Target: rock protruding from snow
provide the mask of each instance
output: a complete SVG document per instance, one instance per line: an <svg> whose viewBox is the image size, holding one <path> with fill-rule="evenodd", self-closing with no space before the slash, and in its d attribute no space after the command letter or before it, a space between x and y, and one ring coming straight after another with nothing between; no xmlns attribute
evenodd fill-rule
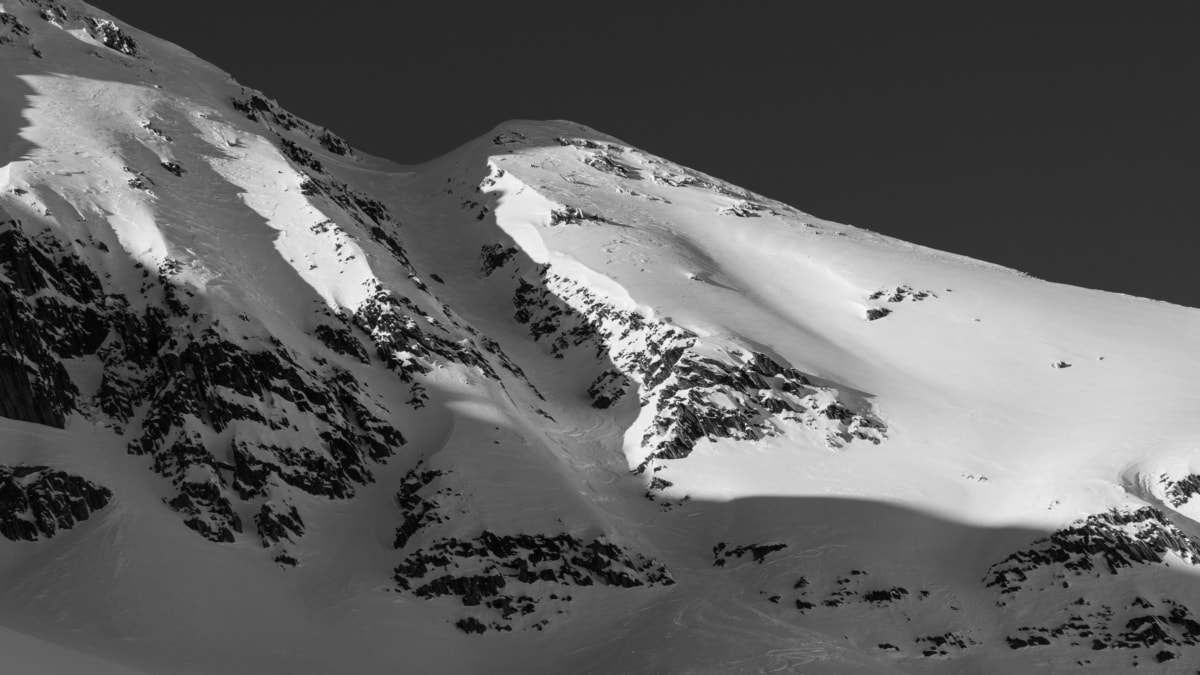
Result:
<svg viewBox="0 0 1200 675"><path fill-rule="evenodd" d="M1173 480L1165 475L1161 476L1161 481L1165 487L1165 495L1172 506L1178 508L1188 504L1200 491L1200 474L1190 473Z"/></svg>
<svg viewBox="0 0 1200 675"><path fill-rule="evenodd" d="M1164 647L1176 648L1200 645L1200 625L1188 607L1171 598L1160 598L1156 601L1139 596L1129 603L1097 604L1081 599L1062 611L1067 617L1043 626L1022 625L1004 639L1011 650L1037 649L1041 647L1062 648L1083 645L1094 652L1112 649L1131 650L1152 650L1160 662L1179 657L1176 652L1164 651ZM1166 659L1160 657L1163 652L1171 656Z"/></svg>
<svg viewBox="0 0 1200 675"><path fill-rule="evenodd" d="M232 106L249 120L260 122L278 132L297 131L318 142L324 149L333 154L341 156L355 156L352 147L344 140L326 129L312 125L286 111L273 100L268 98L260 92L247 88L243 88L243 97L232 99ZM292 142L286 139L280 139L287 144Z"/></svg>
<svg viewBox="0 0 1200 675"><path fill-rule="evenodd" d="M503 267L509 263L519 252L517 248L500 244L489 244L482 247L480 258L481 258L481 272L483 276L488 276L498 269Z"/></svg>
<svg viewBox="0 0 1200 675"><path fill-rule="evenodd" d="M32 541L42 538L49 538L86 520L109 503L113 496L111 491L81 477L42 466L0 466L0 535L15 541Z"/></svg>
<svg viewBox="0 0 1200 675"><path fill-rule="evenodd" d="M0 11L0 45L16 43L20 39L30 34L30 30L28 26L24 25L17 17L4 11Z"/></svg>
<svg viewBox="0 0 1200 675"><path fill-rule="evenodd" d="M868 411L856 411L838 400L838 390L815 385L802 372L782 365L766 355L748 350L737 352L721 350L710 356L690 349L673 364L669 377L649 392L657 412L642 439L643 447L650 452L639 466L640 471L655 459L680 459L689 455L697 443L703 439L757 440L779 434L778 421L791 422L819 433L830 448L838 448L856 439L880 443L886 426Z"/></svg>
<svg viewBox="0 0 1200 675"><path fill-rule="evenodd" d="M868 300L878 300L883 299L890 303L913 302L920 302L930 298L935 298L938 296L931 291L925 290L915 290L906 284L889 289L880 290L873 293L868 296Z"/></svg>
<svg viewBox="0 0 1200 675"><path fill-rule="evenodd" d="M1009 556L989 569L986 584L1007 597L997 605L1019 611L1023 623L1005 638L1010 649L1063 648L1087 643L1092 651L1116 650L1160 650L1164 647L1193 647L1200 643L1200 625L1192 609L1180 598L1142 596L1155 586L1150 575L1175 574L1179 563L1193 568L1200 564L1200 543L1173 524L1163 511L1149 505L1135 509L1115 509L1088 517L1039 540L1030 547ZM1069 588L1078 590L1077 600L1056 608L1046 603ZM1035 595L1039 611L1031 615L1026 605ZM1126 606L1117 599L1132 593L1139 595ZM1097 578L1106 580L1099 593L1094 591Z"/></svg>
<svg viewBox="0 0 1200 675"><path fill-rule="evenodd" d="M29 3L39 8L41 18L50 24L65 30L81 28L94 40L112 50L128 56L136 57L140 55L138 44L119 26L111 20L82 13L52 0L28 0Z"/></svg>
<svg viewBox="0 0 1200 675"><path fill-rule="evenodd" d="M108 333L107 323L96 306L104 303L100 281L84 262L48 232L32 237L23 230L19 220L0 222L0 392L0 416L62 428L69 414L78 409L78 391L63 365L63 360L95 353Z"/></svg>
<svg viewBox="0 0 1200 675"><path fill-rule="evenodd" d="M1015 552L989 569L986 585L999 588L1001 593L1014 593L1024 589L1036 589L1052 583L1051 574L1059 569L1076 576L1096 570L1113 574L1136 565L1160 565L1169 553L1189 565L1200 565L1200 543L1180 530L1157 508L1146 506L1133 510L1112 510L1091 516L1035 542L1029 549Z"/></svg>
<svg viewBox="0 0 1200 675"><path fill-rule="evenodd" d="M446 518L439 512L440 503L429 496L420 494L436 479L444 475L442 471L428 469L418 465L402 477L400 489L396 492L396 501L402 512L401 523L397 528L393 545L397 549L403 549L417 532L427 525L445 522Z"/></svg>
<svg viewBox="0 0 1200 675"><path fill-rule="evenodd" d="M500 617L497 625L511 628L513 616L533 614L540 603L548 601L569 602L570 595L561 595L566 586L630 588L671 585L675 581L661 562L616 545L601 537L586 541L567 533L498 535L486 530L472 540L444 538L409 554L395 570L394 578L399 588L426 599L445 596L457 596L464 607L489 608ZM545 619L529 626L539 630L547 624Z"/></svg>
<svg viewBox="0 0 1200 675"><path fill-rule="evenodd" d="M499 376L481 350L468 340L455 340L444 324L431 316L410 299L387 291L377 285L375 291L354 315L354 322L370 336L375 345L377 355L406 382L412 381L414 376L428 373L436 363L443 360L477 368L482 375L493 380L499 380Z"/></svg>
<svg viewBox="0 0 1200 675"><path fill-rule="evenodd" d="M740 559L748 555L756 563L761 564L769 554L786 549L787 543L751 544L734 547L730 546L725 542L720 542L713 547L714 560L713 565L717 567L725 567L728 561L734 558Z"/></svg>
<svg viewBox="0 0 1200 675"><path fill-rule="evenodd" d="M544 265L519 279L514 299L516 321L527 326L532 339L546 342L553 357L564 358L569 349L580 348L592 353L602 368L588 390L596 408L608 408L630 391L639 390L642 407L654 411L643 434L636 470L643 473L652 461L686 458L701 439L757 440L779 434L779 422L794 423L817 434L822 443L835 449L857 439L879 444L887 428L869 409L841 402L836 388L816 385L808 377L762 353L732 345L703 340L687 330L665 322L648 320L636 311L620 309L578 281L554 272L552 266Z"/></svg>
<svg viewBox="0 0 1200 675"><path fill-rule="evenodd" d="M926 290L914 290L911 286L904 285L876 291L867 296L867 301L885 301L889 303L902 303L921 302L927 299L938 297L934 292ZM886 307L868 307L866 311L866 320L873 321L892 315L894 309Z"/></svg>
<svg viewBox="0 0 1200 675"><path fill-rule="evenodd" d="M153 470L171 479L180 493L168 503L186 517L186 524L213 541L232 542L243 527L232 500L250 500L269 495L287 485L317 497L344 498L354 495L355 487L373 480L369 464L387 459L405 442L402 434L379 416L387 412L365 392L350 372L313 365L307 368L284 346L250 352L209 328L183 349L160 354L144 387L153 392L139 434L129 445L131 453L153 457ZM226 451L209 439L232 430Z"/></svg>
<svg viewBox="0 0 1200 675"><path fill-rule="evenodd" d="M777 215L766 206L754 202L742 199L726 206L721 207L716 211L720 215L729 215L744 218L754 218L761 217L764 213L770 215Z"/></svg>

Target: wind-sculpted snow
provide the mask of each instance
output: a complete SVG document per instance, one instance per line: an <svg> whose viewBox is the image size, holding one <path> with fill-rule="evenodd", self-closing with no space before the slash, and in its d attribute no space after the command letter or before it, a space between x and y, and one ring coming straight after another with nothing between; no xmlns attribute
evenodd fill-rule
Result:
<svg viewBox="0 0 1200 675"><path fill-rule="evenodd" d="M15 541L23 540L30 541L53 537L61 531L71 529L107 505L112 498L112 492L85 479L43 466L0 466L0 535Z"/></svg>

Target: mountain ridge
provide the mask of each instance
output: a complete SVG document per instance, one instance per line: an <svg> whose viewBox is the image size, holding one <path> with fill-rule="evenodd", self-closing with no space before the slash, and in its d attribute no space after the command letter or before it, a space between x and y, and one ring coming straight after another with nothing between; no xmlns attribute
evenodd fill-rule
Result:
<svg viewBox="0 0 1200 675"><path fill-rule="evenodd" d="M0 171L0 438L0 559L3 641L44 671L81 653L142 672L381 672L401 665L431 673L523 668L548 672L756 672L787 667L816 672L997 672L1187 664L1196 642L1196 458L1197 311L1039 281L1021 273L814 217L571 122L511 121L424 165L400 165L368 156L188 53L80 3L25 0L0 4L0 120L15 140ZM21 634L64 648L48 653Z"/></svg>

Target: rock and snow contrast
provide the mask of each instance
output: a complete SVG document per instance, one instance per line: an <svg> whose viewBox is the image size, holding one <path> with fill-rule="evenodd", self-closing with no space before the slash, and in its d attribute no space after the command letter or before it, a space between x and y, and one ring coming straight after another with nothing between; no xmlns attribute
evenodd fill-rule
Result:
<svg viewBox="0 0 1200 675"><path fill-rule="evenodd" d="M512 121L428 164L404 166L366 155L190 54L75 0L2 0L0 12L0 654L14 672L175 673L906 673L1196 671L1200 645L1200 310L1039 281L1014 271L816 218L573 123Z"/></svg>

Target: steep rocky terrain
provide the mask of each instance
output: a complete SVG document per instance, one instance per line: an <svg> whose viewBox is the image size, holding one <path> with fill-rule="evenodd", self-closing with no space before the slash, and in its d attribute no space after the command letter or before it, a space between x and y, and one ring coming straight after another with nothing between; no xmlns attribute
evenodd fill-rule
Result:
<svg viewBox="0 0 1200 675"><path fill-rule="evenodd" d="M427 164L403 167L368 155L182 50L76 0L0 2L0 549L0 648L24 672L205 673L324 672L980 672L1193 671L1200 658L1200 495L1198 311L1064 286L814 217L571 122L511 121Z"/></svg>

